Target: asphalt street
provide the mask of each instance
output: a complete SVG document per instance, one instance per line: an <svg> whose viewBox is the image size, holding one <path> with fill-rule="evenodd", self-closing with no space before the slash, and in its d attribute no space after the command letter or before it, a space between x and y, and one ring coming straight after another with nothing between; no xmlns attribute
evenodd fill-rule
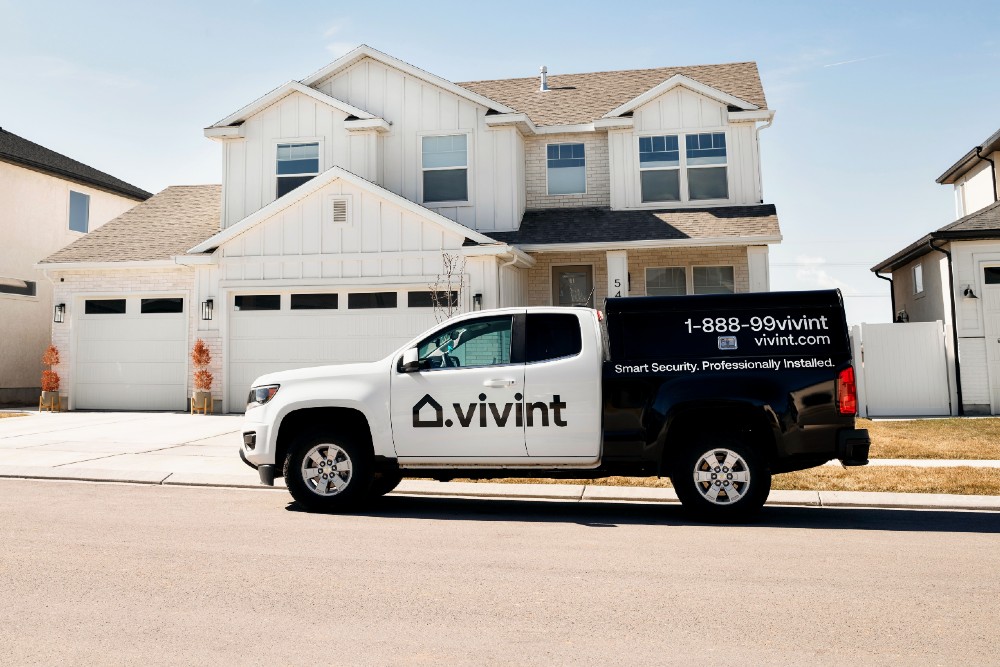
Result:
<svg viewBox="0 0 1000 667"><path fill-rule="evenodd" d="M756 524L733 527L688 522L679 507L657 504L524 501L392 496L365 512L348 516L305 514L281 491L178 487L0 479L0 664L262 664L387 665L391 664L638 665L710 661L726 664L951 664L1000 662L1000 514L940 511L767 507Z"/></svg>

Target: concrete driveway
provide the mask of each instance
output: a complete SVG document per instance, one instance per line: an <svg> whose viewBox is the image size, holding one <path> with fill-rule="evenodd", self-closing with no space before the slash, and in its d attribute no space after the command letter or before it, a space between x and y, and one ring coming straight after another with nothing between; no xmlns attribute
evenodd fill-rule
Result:
<svg viewBox="0 0 1000 667"><path fill-rule="evenodd" d="M91 412L32 413L27 416L0 419L0 471L7 474L21 472L27 475L163 483L257 483L257 474L239 460L241 415L193 415L182 413Z"/></svg>

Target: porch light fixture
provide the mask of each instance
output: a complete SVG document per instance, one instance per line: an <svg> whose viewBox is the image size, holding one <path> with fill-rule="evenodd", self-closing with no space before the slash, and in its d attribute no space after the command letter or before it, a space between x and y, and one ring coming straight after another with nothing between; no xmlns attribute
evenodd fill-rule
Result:
<svg viewBox="0 0 1000 667"><path fill-rule="evenodd" d="M964 297L969 298L976 299L978 298L970 286L966 286L966 287L963 293Z"/></svg>
<svg viewBox="0 0 1000 667"><path fill-rule="evenodd" d="M63 323L65 318L66 305L62 303L55 305L53 322L58 323Z"/></svg>
<svg viewBox="0 0 1000 667"><path fill-rule="evenodd" d="M214 303L213 299L208 299L202 302L201 307L201 320L212 320L213 318Z"/></svg>
<svg viewBox="0 0 1000 667"><path fill-rule="evenodd" d="M473 295L473 310L478 311L482 310L482 306L483 296L480 292Z"/></svg>

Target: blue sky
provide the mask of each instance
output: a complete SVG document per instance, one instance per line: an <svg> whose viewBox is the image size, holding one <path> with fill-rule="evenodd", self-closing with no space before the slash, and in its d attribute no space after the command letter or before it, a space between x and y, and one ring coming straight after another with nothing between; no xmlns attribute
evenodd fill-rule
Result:
<svg viewBox="0 0 1000 667"><path fill-rule="evenodd" d="M217 145L203 137L201 129L288 80L303 78L359 43L366 43L453 81L535 75L543 63L552 74L750 60L758 62L770 108L778 110L774 125L761 134L765 201L777 205L785 242L771 249L773 289L842 287L852 322L889 320L888 286L868 272L870 266L955 216L951 188L933 182L955 160L1000 127L1000 37L989 36L1000 23L1000 2L711 2L632 1L616 12L614 3L508 2L485 9L474 3L349 2L32 2L0 0L0 126L154 192L170 184L220 182L221 155Z"/></svg>

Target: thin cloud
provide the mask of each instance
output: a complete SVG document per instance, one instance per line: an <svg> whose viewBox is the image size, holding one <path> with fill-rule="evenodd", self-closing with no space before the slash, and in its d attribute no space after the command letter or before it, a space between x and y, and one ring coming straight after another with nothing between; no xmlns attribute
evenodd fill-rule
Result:
<svg viewBox="0 0 1000 667"><path fill-rule="evenodd" d="M822 257L798 256L795 263L801 266L796 272L796 279L799 284L806 287L813 286L817 288L826 289L838 288L846 295L856 294L857 290L849 284L834 277L822 266L826 264L826 259Z"/></svg>
<svg viewBox="0 0 1000 667"><path fill-rule="evenodd" d="M131 89L150 88L149 84L141 80L82 65L78 63L52 56L28 56L0 60L0 67L9 72L16 72L35 78L55 80L66 80L93 85L99 87L121 89Z"/></svg>
<svg viewBox="0 0 1000 667"><path fill-rule="evenodd" d="M871 56L853 59L823 65L823 68L828 68L862 62L880 58L887 56L889 54L879 54Z"/></svg>

